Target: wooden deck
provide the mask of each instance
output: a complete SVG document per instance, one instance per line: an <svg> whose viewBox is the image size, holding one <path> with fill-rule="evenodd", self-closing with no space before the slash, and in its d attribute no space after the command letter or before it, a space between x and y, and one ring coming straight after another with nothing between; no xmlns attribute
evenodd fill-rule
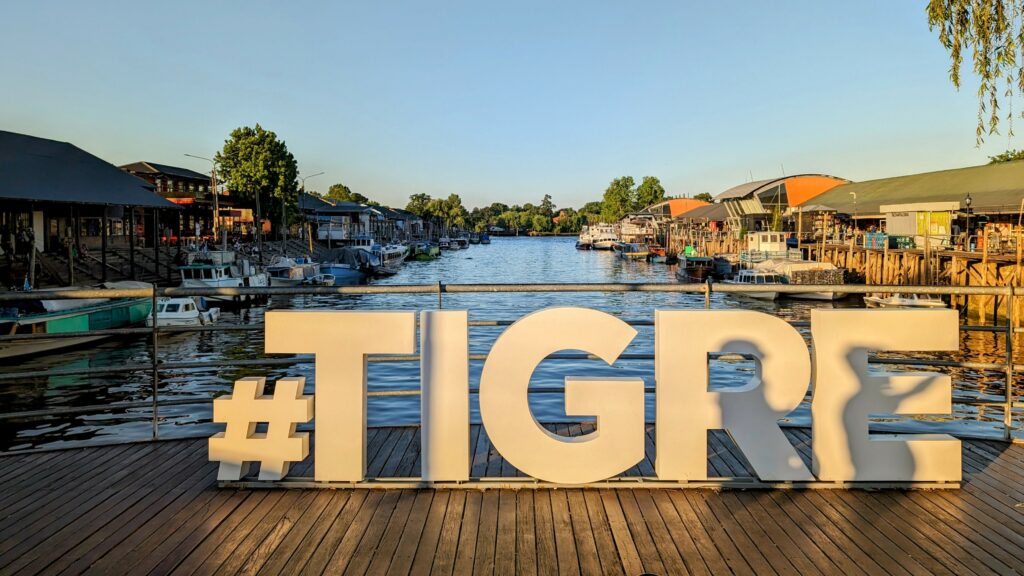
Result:
<svg viewBox="0 0 1024 576"><path fill-rule="evenodd" d="M180 440L0 457L0 573L197 574L366 574L663 574L957 574L1024 573L1024 446L980 441L964 441L964 481L962 490L910 491L777 490L767 491L538 489L534 490L240 490L216 487L216 464L206 461L206 440ZM369 475L418 476L419 435L415 427L372 428L368 435ZM517 473L493 451L479 426L473 426L473 476L497 476ZM712 434L709 452L712 472L725 477L750 473L724 434ZM806 430L786 431L807 458L809 437ZM652 475L650 455L632 473ZM558 426L560 433L582 433L585 426ZM299 464L292 473L309 475L311 462Z"/></svg>

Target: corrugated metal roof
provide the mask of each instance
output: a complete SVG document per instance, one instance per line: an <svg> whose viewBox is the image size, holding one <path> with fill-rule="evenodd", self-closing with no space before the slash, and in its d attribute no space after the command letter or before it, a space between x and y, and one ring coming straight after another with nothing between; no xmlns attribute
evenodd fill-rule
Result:
<svg viewBox="0 0 1024 576"><path fill-rule="evenodd" d="M189 169L146 161L140 161L119 167L123 170L135 173L154 174L160 174L173 177L210 181L210 175L201 173Z"/></svg>
<svg viewBox="0 0 1024 576"><path fill-rule="evenodd" d="M725 221L728 216L728 212L724 205L720 203L715 203L698 207L683 213L675 218L678 220L694 220Z"/></svg>
<svg viewBox="0 0 1024 576"><path fill-rule="evenodd" d="M959 202L962 208L966 194L971 193L973 212L986 213L1006 212L1016 213L1024 196L1024 161L1010 162L933 172L845 184L832 189L814 198L813 203L827 205L844 214L858 214L862 216L872 216L880 214L880 205L931 202ZM852 194L856 194L856 205Z"/></svg>
<svg viewBox="0 0 1024 576"><path fill-rule="evenodd" d="M177 209L181 208L154 193L149 184L107 162L68 143L4 131L0 131L0 198L17 200L107 205L136 206Z"/></svg>
<svg viewBox="0 0 1024 576"><path fill-rule="evenodd" d="M767 185L786 178L776 178L770 179L755 181L738 185L731 188L717 195L714 199L717 202L728 199L745 197Z"/></svg>
<svg viewBox="0 0 1024 576"><path fill-rule="evenodd" d="M369 207L356 203L344 201L332 201L313 194L305 193L300 193L299 198L299 206L300 210L304 210L327 214L356 213L360 213L369 210Z"/></svg>

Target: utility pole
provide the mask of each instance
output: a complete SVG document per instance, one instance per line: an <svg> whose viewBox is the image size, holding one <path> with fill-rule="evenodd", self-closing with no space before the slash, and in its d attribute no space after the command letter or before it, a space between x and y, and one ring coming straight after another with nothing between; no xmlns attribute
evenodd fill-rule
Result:
<svg viewBox="0 0 1024 576"><path fill-rule="evenodd" d="M213 223L215 239L220 238L221 234L219 202L219 197L217 189L217 174L216 176L217 161L209 158L186 153L185 156L207 161L211 163L211 190L213 197L214 209L214 214ZM227 231L223 230L223 250L227 251Z"/></svg>
<svg viewBox="0 0 1024 576"><path fill-rule="evenodd" d="M321 171L304 177L300 177L301 184L300 189L300 194L305 194L305 180L311 178L322 175L326 172ZM284 215L285 209L284 196L282 196L282 220L283 228L287 226L287 221ZM310 254L312 254L312 239L310 235ZM287 242L287 237L285 234L284 240ZM328 236L331 235L329 231Z"/></svg>

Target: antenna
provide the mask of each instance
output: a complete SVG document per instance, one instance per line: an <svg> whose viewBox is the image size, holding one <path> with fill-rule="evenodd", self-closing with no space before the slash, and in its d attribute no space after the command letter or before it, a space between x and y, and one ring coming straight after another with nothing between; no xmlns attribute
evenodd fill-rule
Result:
<svg viewBox="0 0 1024 576"><path fill-rule="evenodd" d="M749 170L748 168L749 178L752 183L753 181L752 170Z"/></svg>
<svg viewBox="0 0 1024 576"><path fill-rule="evenodd" d="M786 176L786 172L784 166L784 164L780 162L780 167L782 174L783 178L784 177Z"/></svg>

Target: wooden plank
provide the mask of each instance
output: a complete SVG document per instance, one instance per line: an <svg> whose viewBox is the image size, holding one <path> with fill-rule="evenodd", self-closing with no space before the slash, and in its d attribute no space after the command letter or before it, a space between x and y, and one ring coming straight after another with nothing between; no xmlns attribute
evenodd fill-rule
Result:
<svg viewBox="0 0 1024 576"><path fill-rule="evenodd" d="M536 553L538 573L542 575L558 573L558 558L555 543L555 532L552 517L550 491L545 490L534 492L536 543Z"/></svg>
<svg viewBox="0 0 1024 576"><path fill-rule="evenodd" d="M498 491L487 490L482 495L477 531L477 536L474 554L473 574L490 574L494 573L499 499Z"/></svg>
<svg viewBox="0 0 1024 576"><path fill-rule="evenodd" d="M462 521L468 492L459 490L450 492L448 505L446 509L436 550L430 572L441 575L452 575L454 571L462 526L469 524Z"/></svg>
<svg viewBox="0 0 1024 576"><path fill-rule="evenodd" d="M664 562L654 539L639 507L632 491L616 491L616 495L620 504L645 572L660 574L673 573ZM681 561L673 563L674 567L685 571Z"/></svg>
<svg viewBox="0 0 1024 576"><path fill-rule="evenodd" d="M438 490L434 493L420 539L415 548L415 554L408 573L413 574L424 574L430 572L442 537L445 516L451 499L452 491L446 490ZM389 574L398 574L394 564L389 569Z"/></svg>
<svg viewBox="0 0 1024 576"><path fill-rule="evenodd" d="M573 534L579 563L580 573L585 574L601 574L602 570L599 556L585 501L581 490L564 490L568 504Z"/></svg>
<svg viewBox="0 0 1024 576"><path fill-rule="evenodd" d="M401 537L405 534L410 522L414 521L417 517L417 511L416 504L420 505L419 515L420 529L429 505L430 494L426 492L420 492L409 490L401 490L399 494L397 505L387 521L379 542L373 543L365 539L360 543L360 547L366 546L367 553L362 553L357 548L356 555L346 569L346 573L357 574L369 573L380 574L385 574L393 559ZM418 541L418 531L412 542ZM415 531L417 529L414 525L411 529Z"/></svg>
<svg viewBox="0 0 1024 576"><path fill-rule="evenodd" d="M256 574L290 532L306 513L315 500L316 493L312 491L294 491L290 498L284 498L282 504L284 510L282 515L266 516L221 565L217 572L219 574Z"/></svg>
<svg viewBox="0 0 1024 576"><path fill-rule="evenodd" d="M517 492L516 536L517 570L521 576L534 576L538 574L537 559L537 548L535 522L535 491L529 490Z"/></svg>
<svg viewBox="0 0 1024 576"><path fill-rule="evenodd" d="M599 492L594 490L583 490L583 495L599 560L601 565L601 573L607 575L625 575L624 568L620 559Z"/></svg>
<svg viewBox="0 0 1024 576"><path fill-rule="evenodd" d="M354 526L364 526L383 495L380 491L373 492L358 490L353 492L330 526L326 531L317 530L304 540L294 556L293 568L305 575L318 575L323 573L332 556L345 542L346 548L353 549L358 542L350 542L358 536L349 537L349 542L344 540Z"/></svg>
<svg viewBox="0 0 1024 576"><path fill-rule="evenodd" d="M383 573L379 568L375 568L373 564L378 564L377 557L387 558L389 549L394 551L390 555L390 561L386 573L393 574L409 574L417 551L421 544L420 538L423 533L428 514L432 508L432 503L435 498L442 499L429 490L424 490L416 493L414 503L403 531L397 541L393 545L389 543L379 548L369 571L373 573Z"/></svg>
<svg viewBox="0 0 1024 576"><path fill-rule="evenodd" d="M290 567L294 568L295 562L304 563L311 551L302 545L309 540L315 540L317 544L326 530L350 497L349 491L321 491L307 510L289 533L273 551L259 569L257 573L264 576L281 574ZM318 527L324 528L321 532L316 531ZM291 562L294 555L296 560Z"/></svg>
<svg viewBox="0 0 1024 576"><path fill-rule="evenodd" d="M370 516L359 515L350 527L341 543L328 564L323 574L361 574L365 573L375 551L389 525L389 521L393 515L402 521L407 518L395 509L400 506L406 513L414 500L404 491L387 491L373 510ZM365 523L360 522L365 518Z"/></svg>
<svg viewBox="0 0 1024 576"><path fill-rule="evenodd" d="M504 576L517 574L516 560L517 556L517 498L518 492L509 490L501 490L498 494L499 500L494 569L495 574Z"/></svg>
<svg viewBox="0 0 1024 576"><path fill-rule="evenodd" d="M458 540L457 550L453 567L453 573L457 575L468 574L472 572L475 559L475 550L480 517L482 494L478 492L470 492L466 494L462 518L462 525Z"/></svg>

